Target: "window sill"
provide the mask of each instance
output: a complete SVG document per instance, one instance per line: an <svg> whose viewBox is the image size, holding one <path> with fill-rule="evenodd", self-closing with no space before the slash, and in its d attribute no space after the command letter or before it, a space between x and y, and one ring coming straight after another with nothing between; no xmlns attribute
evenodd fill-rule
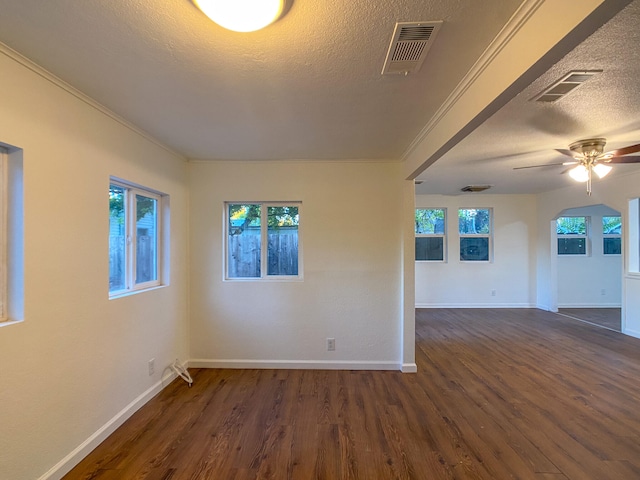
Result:
<svg viewBox="0 0 640 480"><path fill-rule="evenodd" d="M264 283L279 282L301 282L304 280L303 277L275 277L253 278L247 277L245 278L224 278L223 281L232 283L235 282L260 282Z"/></svg>
<svg viewBox="0 0 640 480"><path fill-rule="evenodd" d="M4 320L0 320L0 328L12 325L18 324L23 322L25 320L13 320L8 319Z"/></svg>
<svg viewBox="0 0 640 480"><path fill-rule="evenodd" d="M167 287L167 285L158 285L152 287L141 289L122 292L111 295L109 295L109 300L113 300L116 299L130 296L142 293L160 289Z"/></svg>

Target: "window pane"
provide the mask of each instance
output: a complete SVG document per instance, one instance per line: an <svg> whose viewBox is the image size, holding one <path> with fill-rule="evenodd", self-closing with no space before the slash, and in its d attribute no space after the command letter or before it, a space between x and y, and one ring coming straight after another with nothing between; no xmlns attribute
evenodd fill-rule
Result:
<svg viewBox="0 0 640 480"><path fill-rule="evenodd" d="M573 238L569 237L567 238L558 238L558 255L586 255L586 237Z"/></svg>
<svg viewBox="0 0 640 480"><path fill-rule="evenodd" d="M557 234L566 235L586 235L586 217L561 217L557 219Z"/></svg>
<svg viewBox="0 0 640 480"><path fill-rule="evenodd" d="M125 188L111 184L109 190L109 204L110 208L109 225L109 291L111 292L126 289L125 276L125 243L126 239L125 228Z"/></svg>
<svg viewBox="0 0 640 480"><path fill-rule="evenodd" d="M415 237L415 248L416 260L421 261L444 261L443 241L443 237Z"/></svg>
<svg viewBox="0 0 640 480"><path fill-rule="evenodd" d="M460 260L469 261L489 261L489 238L485 237L464 237L460 239Z"/></svg>
<svg viewBox="0 0 640 480"><path fill-rule="evenodd" d="M609 237L603 239L603 253L606 255L617 255L621 254L621 237Z"/></svg>
<svg viewBox="0 0 640 480"><path fill-rule="evenodd" d="M261 213L259 204L228 204L228 217L229 221L228 230L228 278L253 278L261 276L260 266L261 262L261 239L260 235Z"/></svg>
<svg viewBox="0 0 640 480"><path fill-rule="evenodd" d="M621 216L605 216L602 218L603 224L603 234L621 234Z"/></svg>
<svg viewBox="0 0 640 480"><path fill-rule="evenodd" d="M157 280L157 269L157 200L153 198L140 195L136 195L136 284Z"/></svg>
<svg viewBox="0 0 640 480"><path fill-rule="evenodd" d="M274 206L272 207L267 207L268 225L268 260L267 275L298 275L298 241L299 211L297 206Z"/></svg>
<svg viewBox="0 0 640 480"><path fill-rule="evenodd" d="M459 209L459 234L490 234L490 209Z"/></svg>
<svg viewBox="0 0 640 480"><path fill-rule="evenodd" d="M445 213L444 209L416 209L415 214L415 234L444 234Z"/></svg>

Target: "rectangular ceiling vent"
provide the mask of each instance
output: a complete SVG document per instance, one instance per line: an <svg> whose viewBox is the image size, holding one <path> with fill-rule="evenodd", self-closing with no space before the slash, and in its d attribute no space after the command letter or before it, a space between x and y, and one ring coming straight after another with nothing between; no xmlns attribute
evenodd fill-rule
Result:
<svg viewBox="0 0 640 480"><path fill-rule="evenodd" d="M396 23L394 31L383 67L382 74L406 74L417 72L420 68L440 28L442 21L433 21L431 22L400 22Z"/></svg>
<svg viewBox="0 0 640 480"><path fill-rule="evenodd" d="M601 73L602 69L595 71L571 71L561 79L545 89L543 92L537 95L531 100L548 103L557 101L580 86L585 82L597 74Z"/></svg>

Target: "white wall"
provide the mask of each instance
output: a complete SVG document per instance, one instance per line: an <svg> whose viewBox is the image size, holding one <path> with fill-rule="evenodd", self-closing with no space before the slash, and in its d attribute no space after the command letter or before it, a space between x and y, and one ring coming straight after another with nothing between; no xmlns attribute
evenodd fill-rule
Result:
<svg viewBox="0 0 640 480"><path fill-rule="evenodd" d="M158 387L164 369L177 357L187 359L187 217L188 201L185 162L51 82L36 66L20 64L1 50L0 63L0 141L23 149L24 177L24 321L0 327L0 478L15 480L33 480L49 474L55 479L81 455L75 449L106 425L131 412L138 401ZM164 288L114 300L108 300L108 186L110 174L168 193L171 200L171 284ZM156 375L148 376L147 361L156 358Z"/></svg>
<svg viewBox="0 0 640 480"><path fill-rule="evenodd" d="M588 255L561 255L557 257L558 289L558 308L582 307L586 308L609 307L621 307L622 255L603 255L603 245L602 216L621 215L619 212L603 205L598 205L564 210L559 216L584 216L590 218L590 229L588 241Z"/></svg>
<svg viewBox="0 0 640 480"><path fill-rule="evenodd" d="M447 262L416 262L416 304L417 308L442 307L529 307L535 303L535 279L536 197L532 195L502 195L479 194L456 196L416 195L416 208L447 208ZM459 243L457 213L459 208L493 208L493 260L489 262L461 262L459 258Z"/></svg>
<svg viewBox="0 0 640 480"><path fill-rule="evenodd" d="M230 367L343 368L373 368L398 369L407 361L403 357L403 228L410 228L403 205L403 194L409 183L401 179L401 164L380 162L273 161L269 162L194 162L190 164L191 207L190 238L191 273L190 288L191 365ZM223 205L225 201L302 201L301 240L303 248L304 280L291 282L273 281L223 281ZM326 352L327 337L336 338L336 351Z"/></svg>
<svg viewBox="0 0 640 480"><path fill-rule="evenodd" d="M538 277L537 290L539 307L550 310L557 309L558 303L557 288L556 284L558 264L553 254L553 243L555 239L550 240L550 225L563 209L581 207L587 205L606 205L622 213L623 227L622 288L622 332L640 337L640 311L637 307L640 296L640 275L629 271L629 250L628 233L625 229L629 224L629 200L640 197L640 171L623 175L609 176L604 179L594 182L592 197L587 197L584 190L584 183L551 192L538 196L538 220L537 263ZM624 165L613 168L626 169Z"/></svg>

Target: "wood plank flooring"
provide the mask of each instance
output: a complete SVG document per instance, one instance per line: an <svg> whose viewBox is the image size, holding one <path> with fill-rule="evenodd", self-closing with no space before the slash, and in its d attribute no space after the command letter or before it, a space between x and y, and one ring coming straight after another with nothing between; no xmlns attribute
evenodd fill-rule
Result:
<svg viewBox="0 0 640 480"><path fill-rule="evenodd" d="M481 309L435 309L417 311L416 332L418 373L279 370L190 370L195 382L190 390L182 380L177 380L146 405L64 478L69 479L221 480L268 479L419 479L423 480L456 479L617 480L640 479L640 340L539 310Z"/></svg>
<svg viewBox="0 0 640 480"><path fill-rule="evenodd" d="M621 308L561 308L557 312L579 320L587 322L617 331L621 331Z"/></svg>

